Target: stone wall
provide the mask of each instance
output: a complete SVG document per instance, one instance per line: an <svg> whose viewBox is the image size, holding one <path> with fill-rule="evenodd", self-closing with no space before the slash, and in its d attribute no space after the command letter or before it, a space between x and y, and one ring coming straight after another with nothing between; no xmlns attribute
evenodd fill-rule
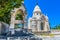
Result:
<svg viewBox="0 0 60 40"><path fill-rule="evenodd" d="M9 30L9 25L3 22L0 22L0 34L3 34L8 32Z"/></svg>

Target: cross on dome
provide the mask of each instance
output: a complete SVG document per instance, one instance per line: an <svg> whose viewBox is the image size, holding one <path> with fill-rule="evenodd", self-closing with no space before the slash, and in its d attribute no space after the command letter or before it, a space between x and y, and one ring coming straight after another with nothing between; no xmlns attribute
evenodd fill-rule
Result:
<svg viewBox="0 0 60 40"><path fill-rule="evenodd" d="M38 3L37 2L33 12L37 11L41 12L41 10L39 6L38 7Z"/></svg>

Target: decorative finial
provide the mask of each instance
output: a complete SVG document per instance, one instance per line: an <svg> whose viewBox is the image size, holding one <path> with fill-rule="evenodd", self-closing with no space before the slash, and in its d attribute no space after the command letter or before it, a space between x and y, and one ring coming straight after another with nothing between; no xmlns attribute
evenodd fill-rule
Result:
<svg viewBox="0 0 60 40"><path fill-rule="evenodd" d="M47 12L46 14L46 19L48 19Z"/></svg>

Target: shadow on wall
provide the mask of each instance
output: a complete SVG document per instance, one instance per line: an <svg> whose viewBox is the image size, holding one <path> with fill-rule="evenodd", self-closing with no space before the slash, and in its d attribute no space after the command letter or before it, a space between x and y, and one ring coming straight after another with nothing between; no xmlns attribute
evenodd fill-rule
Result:
<svg viewBox="0 0 60 40"><path fill-rule="evenodd" d="M0 35L6 35L9 30L9 25L6 23L0 21Z"/></svg>

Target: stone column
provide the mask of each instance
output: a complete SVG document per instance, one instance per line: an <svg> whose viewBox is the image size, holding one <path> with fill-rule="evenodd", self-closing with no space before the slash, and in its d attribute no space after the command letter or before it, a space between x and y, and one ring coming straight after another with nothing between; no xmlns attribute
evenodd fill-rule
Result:
<svg viewBox="0 0 60 40"><path fill-rule="evenodd" d="M48 27L48 31L50 31L50 29L49 22L47 22Z"/></svg>
<svg viewBox="0 0 60 40"><path fill-rule="evenodd" d="M37 22L38 32L40 31L40 27L41 27L39 19Z"/></svg>
<svg viewBox="0 0 60 40"><path fill-rule="evenodd" d="M10 28L11 34L14 34L14 29L15 17L13 14L11 17L11 21Z"/></svg>
<svg viewBox="0 0 60 40"><path fill-rule="evenodd" d="M39 25L40 31L42 31L41 28L41 20L40 22L40 27Z"/></svg>
<svg viewBox="0 0 60 40"><path fill-rule="evenodd" d="M27 18L27 14L25 14L24 19L24 28L27 28L27 20L28 22Z"/></svg>
<svg viewBox="0 0 60 40"><path fill-rule="evenodd" d="M28 29L31 29L31 21L33 20L28 19Z"/></svg>
<svg viewBox="0 0 60 40"><path fill-rule="evenodd" d="M48 31L47 26L47 22L45 20L45 24L44 31Z"/></svg>

